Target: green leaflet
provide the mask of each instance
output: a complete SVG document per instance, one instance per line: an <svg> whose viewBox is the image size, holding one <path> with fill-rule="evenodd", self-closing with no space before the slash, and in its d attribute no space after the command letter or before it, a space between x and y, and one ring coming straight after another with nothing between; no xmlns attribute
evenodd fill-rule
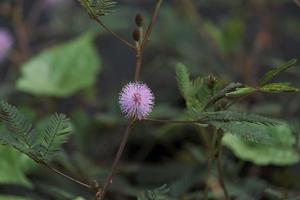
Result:
<svg viewBox="0 0 300 200"><path fill-rule="evenodd" d="M244 140L244 141L248 141L256 143L265 144L272 144L273 142L272 136L267 132L265 131L264 126L250 123L246 122L214 122L213 125L214 126L221 129L225 132L230 133Z"/></svg>
<svg viewBox="0 0 300 200"><path fill-rule="evenodd" d="M291 87L289 83L273 83L265 85L260 88L260 91L272 93L276 93L289 92L299 92L299 89L295 87L292 86Z"/></svg>
<svg viewBox="0 0 300 200"><path fill-rule="evenodd" d="M184 98L188 98L188 97L190 93L189 91L191 86L190 85L190 79L189 77L190 75L185 65L181 63L179 63L176 65L176 69L177 81L178 87L181 93Z"/></svg>
<svg viewBox="0 0 300 200"><path fill-rule="evenodd" d="M292 59L286 63L279 66L271 70L264 75L260 80L259 84L260 86L264 86L266 84L272 79L282 72L288 69L294 65L297 61L297 59Z"/></svg>
<svg viewBox="0 0 300 200"><path fill-rule="evenodd" d="M116 2L111 0L78 0L81 5L82 6L83 6L91 17L94 18L106 15L112 12L113 12L114 7L116 6Z"/></svg>
<svg viewBox="0 0 300 200"><path fill-rule="evenodd" d="M35 130L33 128L31 123L26 119L24 115L19 112L17 108L1 100L0 105L0 118L1 122L5 125L6 129L3 130L1 135L0 136L0 140L4 141L4 142L12 145L19 149L21 151L28 152L30 152L25 149L29 149L33 146L32 139L32 134L33 136Z"/></svg>
<svg viewBox="0 0 300 200"><path fill-rule="evenodd" d="M167 200L169 199L165 196L169 191L170 190L166 184L165 184L160 187L152 190L150 190L144 191L138 194L137 199L138 200Z"/></svg>
<svg viewBox="0 0 300 200"><path fill-rule="evenodd" d="M235 91L227 93L226 94L227 97L239 97L246 96L253 93L257 91L258 90L252 87L245 87L243 88L237 88Z"/></svg>
<svg viewBox="0 0 300 200"><path fill-rule="evenodd" d="M185 65L184 65L180 63L176 65L177 83L180 91L182 95L186 101L187 108L190 109L195 108L198 110L203 110L209 101L212 96L222 89L223 85L222 83L218 81L215 77L211 76L202 77L198 77L194 80L190 80L188 71Z"/></svg>
<svg viewBox="0 0 300 200"><path fill-rule="evenodd" d="M34 129L29 121L20 113L16 107L10 105L3 101L0 104L0 117L2 122L5 126L1 129L0 138L1 143L9 145L13 147L19 151L27 155L31 158L36 161L42 161L46 162L50 160L60 149L63 143L66 142L71 130L71 126L69 120L65 115L61 114L56 114L52 115L49 119L43 121L42 125L38 128Z"/></svg>
<svg viewBox="0 0 300 200"><path fill-rule="evenodd" d="M0 200L31 200L31 199L23 197L9 196L0 196Z"/></svg>
<svg viewBox="0 0 300 200"><path fill-rule="evenodd" d="M100 64L101 64L96 51L92 43L94 36L93 34L85 34L65 44L44 51L25 63L21 68L21 76L17 82L17 89L26 92L36 95L40 95L62 97L67 97L86 87L93 85L96 80L97 74L99 71Z"/></svg>
<svg viewBox="0 0 300 200"><path fill-rule="evenodd" d="M281 124L278 121L265 117L254 114L238 112L236 111L228 111L208 112L199 112L195 109L194 108L192 112L191 113L193 117L194 115L194 119L201 121L199 122L209 123L207 124L218 122L246 122L261 125L272 126Z"/></svg>
<svg viewBox="0 0 300 200"><path fill-rule="evenodd" d="M191 114L195 120L199 120L199 123L209 124L219 129L221 129L225 132L227 132L237 136L244 140L259 143L268 144L273 143L272 135L265 131L264 126L273 126L281 124L278 121L261 116L253 114L244 113L233 111L204 112L197 112L195 109Z"/></svg>
<svg viewBox="0 0 300 200"><path fill-rule="evenodd" d="M42 126L43 128L40 134L41 134L43 139L41 143L38 147L39 155L41 159L47 161L51 159L56 153L60 151L62 144L66 142L71 131L71 127L69 119L64 115L62 114L54 114L44 121Z"/></svg>
<svg viewBox="0 0 300 200"><path fill-rule="evenodd" d="M271 137L272 135L272 140L277 145L269 145L259 144L251 142L246 142L237 137L230 134L225 134L222 141L225 146L231 149L236 156L243 160L250 161L258 165L267 165L271 164L280 165L289 165L297 163L300 160L299 155L294 148L296 141L289 126L287 125L280 125L282 126L266 127L262 127L266 133L267 131Z"/></svg>

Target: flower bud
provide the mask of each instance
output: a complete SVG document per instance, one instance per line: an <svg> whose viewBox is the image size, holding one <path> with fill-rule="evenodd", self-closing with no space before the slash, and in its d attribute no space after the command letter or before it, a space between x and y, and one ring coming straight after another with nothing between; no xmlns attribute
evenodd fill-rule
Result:
<svg viewBox="0 0 300 200"><path fill-rule="evenodd" d="M135 29L132 35L134 41L138 42L139 41L141 37L140 32L139 30Z"/></svg>
<svg viewBox="0 0 300 200"><path fill-rule="evenodd" d="M143 14L138 13L140 14L137 14L135 18L135 22L138 27L142 27L144 23L144 19L142 15Z"/></svg>

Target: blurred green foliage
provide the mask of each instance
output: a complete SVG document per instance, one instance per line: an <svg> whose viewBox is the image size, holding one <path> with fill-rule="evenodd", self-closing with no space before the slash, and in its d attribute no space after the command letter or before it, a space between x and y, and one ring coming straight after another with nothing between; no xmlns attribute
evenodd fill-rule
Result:
<svg viewBox="0 0 300 200"><path fill-rule="evenodd" d="M21 76L17 83L17 89L37 95L64 97L72 95L79 90L95 84L97 73L99 72L101 65L99 56L98 56L95 48L92 43L93 42L94 34L89 33L81 36L69 42L45 51L24 64L21 68Z"/></svg>

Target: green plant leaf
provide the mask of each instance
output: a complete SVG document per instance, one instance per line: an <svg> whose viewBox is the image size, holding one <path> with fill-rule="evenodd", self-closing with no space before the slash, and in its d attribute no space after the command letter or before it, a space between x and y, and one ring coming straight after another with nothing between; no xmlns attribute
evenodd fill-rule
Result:
<svg viewBox="0 0 300 200"><path fill-rule="evenodd" d="M239 97L246 96L253 93L257 91L258 90L252 87L244 87L242 88L237 88L235 91L227 93L226 96L229 97Z"/></svg>
<svg viewBox="0 0 300 200"><path fill-rule="evenodd" d="M71 125L69 120L65 115L61 114L54 114L44 121L42 126L44 126L43 130L41 132L41 136L39 136L43 138L42 144L37 146L37 150L42 160L47 161L51 159L61 148L62 144L66 142L71 131Z"/></svg>
<svg viewBox="0 0 300 200"><path fill-rule="evenodd" d="M92 43L93 35L88 33L73 40L65 44L46 50L23 65L21 69L21 76L17 82L17 89L26 92L37 95L64 97L70 96L81 89L90 86L95 82L97 74L99 70L100 64L97 53Z"/></svg>
<svg viewBox="0 0 300 200"><path fill-rule="evenodd" d="M85 8L89 15L93 18L103 16L108 14L112 12L113 12L114 7L116 6L116 2L111 0L78 0L82 7L83 6Z"/></svg>
<svg viewBox="0 0 300 200"><path fill-rule="evenodd" d="M223 123L230 122L244 122L256 124L261 125L272 126L281 124L278 121L265 117L254 114L238 112L236 111L227 111L207 112L200 112L195 109L194 108L192 112L191 113L193 117L194 115L194 119L198 120L201 122L207 123L209 124L219 122Z"/></svg>
<svg viewBox="0 0 300 200"><path fill-rule="evenodd" d="M259 84L260 86L264 86L266 84L280 73L288 69L294 65L297 61L297 59L292 59L286 63L279 66L271 70L264 75L260 80Z"/></svg>
<svg viewBox="0 0 300 200"><path fill-rule="evenodd" d="M25 155L8 146L0 146L0 159L1 157L0 166L0 183L9 184L15 184L30 187L31 185L30 181L26 178L26 173L30 171L35 165L33 161Z"/></svg>
<svg viewBox="0 0 300 200"><path fill-rule="evenodd" d="M166 195L169 191L170 190L166 184L158 188L151 190L144 191L138 194L137 199L140 200L166 200L170 199L166 197Z"/></svg>
<svg viewBox="0 0 300 200"><path fill-rule="evenodd" d="M264 126L265 132L268 132L272 139L275 143L275 145L269 145L259 144L251 142L246 142L241 139L230 134L225 134L222 141L225 146L231 149L236 156L243 160L249 161L254 163L258 165L267 165L271 164L276 165L289 165L294 164L300 161L299 155L294 148L296 141L295 137L294 137L290 128L288 125L281 125L283 126L270 127Z"/></svg>
<svg viewBox="0 0 300 200"><path fill-rule="evenodd" d="M22 197L12 196L0 196L0 200L32 200L29 198Z"/></svg>
<svg viewBox="0 0 300 200"><path fill-rule="evenodd" d="M250 141L258 143L265 143L263 144L273 143L272 137L269 136L264 130L264 126L273 126L280 125L280 122L269 118L253 114L244 113L233 111L204 112L199 112L195 109L191 113L191 115L195 120L199 120L199 123L205 124L209 124L219 129L221 129L225 132L231 133L243 139L243 140Z"/></svg>
<svg viewBox="0 0 300 200"><path fill-rule="evenodd" d="M299 89L295 87L289 85L289 83L273 83L265 85L260 88L260 91L271 93L275 93L290 92L299 92Z"/></svg>
<svg viewBox="0 0 300 200"><path fill-rule="evenodd" d="M213 122L212 125L223 130L224 132L232 134L240 138L245 141L248 141L256 143L265 144L271 144L274 142L272 138L269 134L269 133L265 131L265 126L263 125L255 124L247 122Z"/></svg>
<svg viewBox="0 0 300 200"><path fill-rule="evenodd" d="M176 66L177 83L180 91L182 95L185 99L188 98L189 94L190 86L190 79L189 77L190 75L185 65L181 63L178 63Z"/></svg>
<svg viewBox="0 0 300 200"><path fill-rule="evenodd" d="M198 77L194 80L190 80L189 76L190 76L188 71L185 65L179 63L176 65L177 83L180 91L182 95L186 101L187 108L190 110L190 109L195 108L198 110L203 110L211 98L213 96L224 87L222 82L217 80L214 76L211 75L203 77Z"/></svg>
<svg viewBox="0 0 300 200"><path fill-rule="evenodd" d="M4 101L0 101L0 120L2 121L6 128L0 135L0 140L1 140L17 148L17 149L25 153L28 151L25 149L29 149L31 148L33 144L31 139L34 134L35 130L33 129L32 124L28 121L24 115L19 112L17 108L11 105Z"/></svg>

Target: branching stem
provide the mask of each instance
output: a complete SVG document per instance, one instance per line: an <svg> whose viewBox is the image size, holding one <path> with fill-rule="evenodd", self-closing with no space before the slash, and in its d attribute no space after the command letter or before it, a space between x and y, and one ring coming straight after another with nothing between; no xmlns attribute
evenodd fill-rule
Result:
<svg viewBox="0 0 300 200"><path fill-rule="evenodd" d="M161 7L163 0L157 0L157 2L149 24L141 44L140 43L140 48L136 50L136 60L135 75L134 80L137 81L139 80L141 70L142 62L144 51L148 42L153 29L155 23L157 19L159 11Z"/></svg>
<svg viewBox="0 0 300 200"><path fill-rule="evenodd" d="M157 0L157 1L151 20L149 26L148 24L147 30L142 41L137 47L133 45L114 32L101 21L97 18L94 18L95 21L110 33L118 39L123 43L130 47L131 49L135 50L136 57L136 61L134 79L136 81L138 81L140 77L142 63L144 51L152 31L153 27L155 23L163 0ZM112 182L113 176L123 153L129 137L135 121L133 118L128 124L120 145L112 166L111 170L109 174L103 187L98 190L95 197L95 200L103 200L107 191L109 187Z"/></svg>

